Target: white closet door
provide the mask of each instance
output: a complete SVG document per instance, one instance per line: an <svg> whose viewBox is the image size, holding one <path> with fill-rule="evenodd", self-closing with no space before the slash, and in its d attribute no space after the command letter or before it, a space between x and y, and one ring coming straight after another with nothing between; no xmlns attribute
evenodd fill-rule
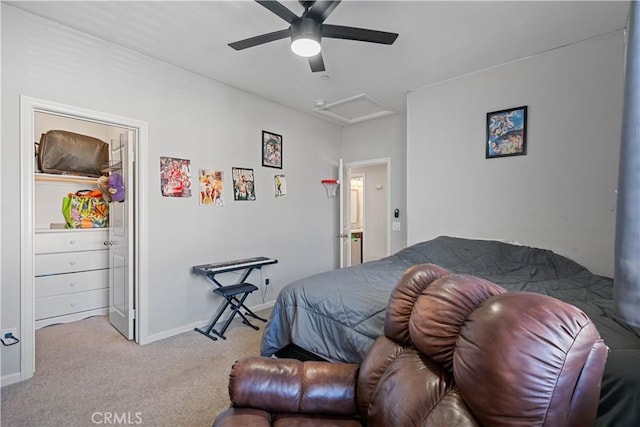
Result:
<svg viewBox="0 0 640 427"><path fill-rule="evenodd" d="M129 237L133 223L133 186L134 156L132 152L133 142L133 131L129 130L121 133L118 141L111 142L111 161L113 168L113 173L120 173L123 179L125 194L124 202L110 202L109 217L109 322L129 340L134 339L134 320L135 314L134 307L133 250Z"/></svg>

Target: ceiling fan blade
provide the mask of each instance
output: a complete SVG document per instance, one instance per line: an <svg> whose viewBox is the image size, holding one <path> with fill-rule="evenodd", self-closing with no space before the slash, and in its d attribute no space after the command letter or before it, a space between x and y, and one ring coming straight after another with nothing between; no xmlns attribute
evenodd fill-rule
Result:
<svg viewBox="0 0 640 427"><path fill-rule="evenodd" d="M328 1L321 0L315 2L311 8L306 11L303 17L308 17L313 19L321 23L325 21L335 8L339 4L341 0L334 0Z"/></svg>
<svg viewBox="0 0 640 427"><path fill-rule="evenodd" d="M390 45L394 43L399 34L393 33L367 29L334 25L322 24L322 37L334 38L352 40Z"/></svg>
<svg viewBox="0 0 640 427"><path fill-rule="evenodd" d="M248 48L267 43L273 41L281 39L290 37L291 35L290 29L283 30L277 31L270 33L264 34L246 39L227 44L231 47L236 50L240 50Z"/></svg>
<svg viewBox="0 0 640 427"><path fill-rule="evenodd" d="M255 1L290 24L296 19L299 17L296 15L286 7L280 3L276 1L270 0L257 0Z"/></svg>
<svg viewBox="0 0 640 427"><path fill-rule="evenodd" d="M325 67L322 55L322 53L318 53L318 54L312 57L309 57L309 63L311 67L312 72L320 72L325 71Z"/></svg>

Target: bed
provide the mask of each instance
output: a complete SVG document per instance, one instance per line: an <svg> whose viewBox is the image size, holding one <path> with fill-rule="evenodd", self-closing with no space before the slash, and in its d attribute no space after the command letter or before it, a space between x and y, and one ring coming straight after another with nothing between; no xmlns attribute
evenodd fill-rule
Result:
<svg viewBox="0 0 640 427"><path fill-rule="evenodd" d="M260 354L270 357L291 344L329 361L360 362L373 342L382 332L387 302L391 291L405 270L414 264L431 263L447 268L450 272L477 275L498 284L509 290L534 292L549 295L579 307L592 319L610 350L603 378L597 426L640 426L640 331L628 326L616 319L613 313L613 279L592 274L584 267L551 251L496 241L478 240L442 236L431 240L413 245L382 259L346 268L321 273L292 282L280 292L262 337Z"/></svg>

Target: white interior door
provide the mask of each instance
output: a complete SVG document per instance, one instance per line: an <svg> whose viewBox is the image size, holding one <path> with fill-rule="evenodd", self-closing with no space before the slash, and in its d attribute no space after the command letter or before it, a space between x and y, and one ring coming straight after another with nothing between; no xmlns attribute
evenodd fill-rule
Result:
<svg viewBox="0 0 640 427"><path fill-rule="evenodd" d="M123 202L110 202L109 219L109 243L110 247L109 262L109 322L129 340L134 339L134 319L135 315L134 306L134 249L130 242L129 235L133 226L133 192L134 186L133 178L134 164L133 145L134 132L129 130L120 134L118 139L111 142L111 153L112 173L118 173L122 175L125 191L125 198Z"/></svg>
<svg viewBox="0 0 640 427"><path fill-rule="evenodd" d="M351 266L350 210L350 171L348 167L344 167L343 159L340 159L339 168L339 193L338 193L340 209L339 216L339 232L337 236L340 242L340 268Z"/></svg>

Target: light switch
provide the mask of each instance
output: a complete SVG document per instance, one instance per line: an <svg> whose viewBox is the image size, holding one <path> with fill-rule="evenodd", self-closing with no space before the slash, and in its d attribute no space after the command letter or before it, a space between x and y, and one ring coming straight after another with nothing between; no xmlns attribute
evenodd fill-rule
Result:
<svg viewBox="0 0 640 427"><path fill-rule="evenodd" d="M401 223L398 221L394 221L392 224L392 230L395 231L400 231L401 229Z"/></svg>

